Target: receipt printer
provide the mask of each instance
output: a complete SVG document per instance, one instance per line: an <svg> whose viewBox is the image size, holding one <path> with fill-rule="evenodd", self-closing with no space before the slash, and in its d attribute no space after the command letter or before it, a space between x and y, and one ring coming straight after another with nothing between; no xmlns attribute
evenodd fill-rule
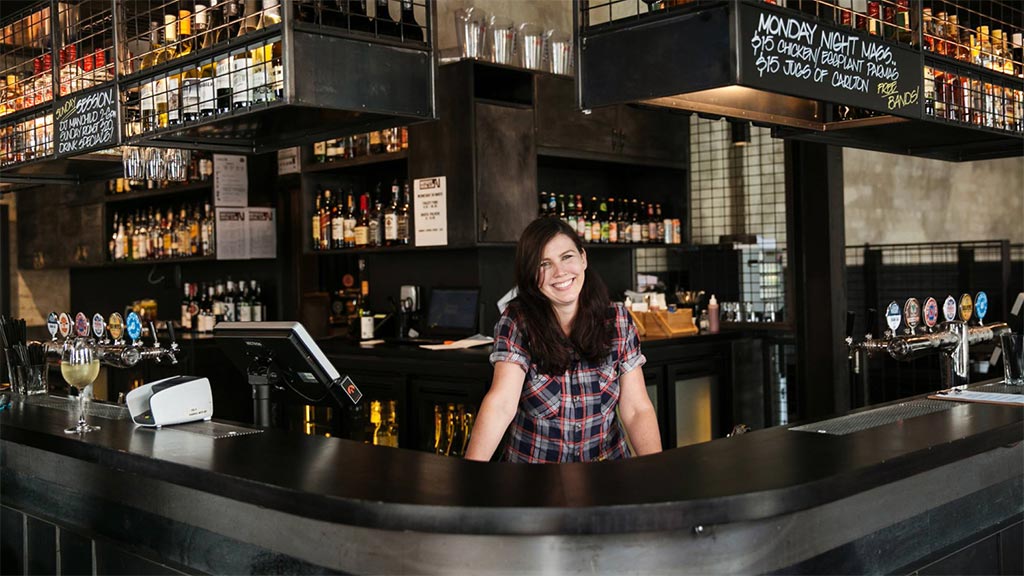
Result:
<svg viewBox="0 0 1024 576"><path fill-rule="evenodd" d="M213 414L213 405L211 387L208 379L194 376L175 376L144 385L127 393L126 401L132 420L139 425L157 427L211 419Z"/></svg>

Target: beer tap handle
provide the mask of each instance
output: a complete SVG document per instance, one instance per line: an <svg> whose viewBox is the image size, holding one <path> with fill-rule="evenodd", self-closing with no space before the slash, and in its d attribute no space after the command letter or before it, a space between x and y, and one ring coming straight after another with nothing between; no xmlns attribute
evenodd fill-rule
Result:
<svg viewBox="0 0 1024 576"><path fill-rule="evenodd" d="M160 344L154 321L149 321L150 332L153 338L153 348L160 348Z"/></svg>
<svg viewBox="0 0 1024 576"><path fill-rule="evenodd" d="M173 326L173 322L169 321L166 324L167 329L170 341L170 346L173 347L176 343L175 332Z"/></svg>

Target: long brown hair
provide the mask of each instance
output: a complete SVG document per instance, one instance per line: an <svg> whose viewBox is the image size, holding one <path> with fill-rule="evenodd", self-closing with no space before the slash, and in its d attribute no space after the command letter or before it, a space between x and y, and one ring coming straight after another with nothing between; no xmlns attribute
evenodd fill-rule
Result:
<svg viewBox="0 0 1024 576"><path fill-rule="evenodd" d="M539 267L545 246L558 234L570 237L579 253L584 253L584 247L575 230L558 218L542 217L529 224L520 237L515 255L515 272L518 294L510 306L518 321L523 324L527 347L541 371L550 374L564 373L569 367L574 349L579 357L595 362L602 360L609 352L614 324L607 288L599 275L589 265L584 274L584 282L579 296L578 307L568 338L563 334L550 301L539 289Z"/></svg>

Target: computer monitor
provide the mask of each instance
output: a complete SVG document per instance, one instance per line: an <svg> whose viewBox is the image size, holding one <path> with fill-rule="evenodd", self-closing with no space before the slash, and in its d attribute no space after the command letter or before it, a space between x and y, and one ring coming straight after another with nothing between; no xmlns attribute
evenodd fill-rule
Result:
<svg viewBox="0 0 1024 576"><path fill-rule="evenodd" d="M344 403L342 393L354 404L363 396L349 376L342 377L302 325L296 322L221 322L214 327L214 335L217 342L234 364L247 373L250 385L254 387L254 400L255 420L258 425L269 425L269 388L279 382L285 384L306 401L319 403L329 394L340 404Z"/></svg>
<svg viewBox="0 0 1024 576"><path fill-rule="evenodd" d="M430 299L426 321L426 334L432 337L462 337L474 335L478 330L479 300L479 288L433 288L430 295Z"/></svg>

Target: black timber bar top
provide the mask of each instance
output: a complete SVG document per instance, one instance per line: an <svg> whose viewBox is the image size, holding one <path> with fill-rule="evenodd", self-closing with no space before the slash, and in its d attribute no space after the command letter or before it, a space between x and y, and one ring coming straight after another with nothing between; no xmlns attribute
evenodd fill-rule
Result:
<svg viewBox="0 0 1024 576"><path fill-rule="evenodd" d="M137 428L126 420L100 420L103 429L83 436L67 435L62 430L73 420L69 412L16 402L0 415L0 437L5 443L15 443L296 515L343 524L390 530L472 534L603 534L691 529L697 525L757 520L815 507L993 449L1016 446L1024 437L1024 408L1009 406L959 403L950 409L842 436L792 431L782 426L624 461L551 465L533 465L471 462L407 450L371 446L342 439L306 436L278 430L219 440L170 428L159 430Z"/></svg>

